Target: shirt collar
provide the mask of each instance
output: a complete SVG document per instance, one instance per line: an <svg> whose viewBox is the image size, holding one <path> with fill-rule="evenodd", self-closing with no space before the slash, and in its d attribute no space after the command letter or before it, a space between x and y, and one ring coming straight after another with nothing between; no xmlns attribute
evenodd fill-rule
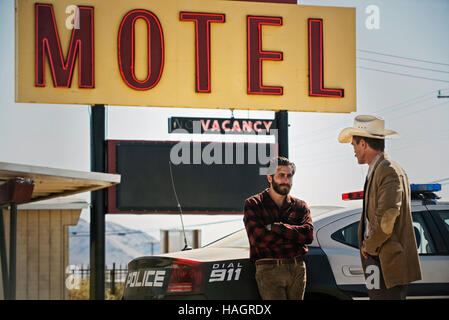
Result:
<svg viewBox="0 0 449 320"><path fill-rule="evenodd" d="M284 201L280 209L288 208L291 204L292 203L292 199L289 193L284 200ZM266 188L264 192L263 191L264 197L264 201L268 200L274 203L275 204L274 200L271 197L269 193L269 188Z"/></svg>
<svg viewBox="0 0 449 320"><path fill-rule="evenodd" d="M377 154L369 164L369 168L368 171L367 176L368 180L370 178L375 165L381 156L385 154L382 152L381 152Z"/></svg>

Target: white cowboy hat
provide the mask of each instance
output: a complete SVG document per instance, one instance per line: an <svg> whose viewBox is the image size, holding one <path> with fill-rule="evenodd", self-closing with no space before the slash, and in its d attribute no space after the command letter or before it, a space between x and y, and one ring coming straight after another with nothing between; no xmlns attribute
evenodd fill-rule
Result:
<svg viewBox="0 0 449 320"><path fill-rule="evenodd" d="M341 143L352 143L352 136L359 136L378 139L384 139L389 138L386 136L394 135L398 135L397 131L386 129L384 127L384 120L381 118L369 115L357 115L354 120L354 126L352 127L346 128L341 131L338 137L338 141Z"/></svg>

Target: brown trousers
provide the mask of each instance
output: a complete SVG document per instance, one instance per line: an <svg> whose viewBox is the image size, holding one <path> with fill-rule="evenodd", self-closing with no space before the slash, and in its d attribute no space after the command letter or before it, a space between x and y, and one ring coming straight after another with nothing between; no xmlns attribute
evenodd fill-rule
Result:
<svg viewBox="0 0 449 320"><path fill-rule="evenodd" d="M362 265L365 275L366 283L370 300L405 300L407 293L407 285L400 285L393 287L389 289L386 288L379 259L380 258L369 255L367 259L362 258Z"/></svg>
<svg viewBox="0 0 449 320"><path fill-rule="evenodd" d="M303 300L306 283L306 267L304 261L299 261L288 264L283 264L279 265L275 264L264 264L256 265L256 275L255 275L259 291L260 294L263 300Z"/></svg>

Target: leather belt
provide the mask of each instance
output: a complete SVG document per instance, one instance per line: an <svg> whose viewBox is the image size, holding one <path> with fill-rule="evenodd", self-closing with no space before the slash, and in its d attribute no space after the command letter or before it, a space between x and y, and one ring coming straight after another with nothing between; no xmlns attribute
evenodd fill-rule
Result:
<svg viewBox="0 0 449 320"><path fill-rule="evenodd" d="M274 264L278 265L289 264L295 264L298 262L304 261L301 255L300 255L293 258L288 258L274 259L270 258L264 259L260 259L255 262L256 265L268 264L272 265Z"/></svg>

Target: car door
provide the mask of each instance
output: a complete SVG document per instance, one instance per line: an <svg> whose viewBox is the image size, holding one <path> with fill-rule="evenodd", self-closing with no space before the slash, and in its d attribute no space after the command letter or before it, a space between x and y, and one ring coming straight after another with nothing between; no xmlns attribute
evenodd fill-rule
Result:
<svg viewBox="0 0 449 320"><path fill-rule="evenodd" d="M441 233L440 229L432 216L432 211L429 211L430 206L415 206L413 209L413 222L417 244L421 267L422 280L411 283L408 287L408 298L445 298L449 297L449 263L448 248Z"/></svg>
<svg viewBox="0 0 449 320"><path fill-rule="evenodd" d="M427 205L425 210L413 215L413 222L415 229L415 235L417 235L418 250L420 257L422 280L409 285L408 292L410 296L429 298L449 298L449 216L449 205Z"/></svg>
<svg viewBox="0 0 449 320"><path fill-rule="evenodd" d="M356 299L366 297L367 294L358 246L357 233L360 216L359 213L335 221L320 229L317 234L321 247L327 256L337 285L342 291ZM421 205L413 205L412 210L413 224L417 241L422 273L422 280L410 284L408 290L408 298L416 297L435 298L445 297L448 295L447 288L449 284L449 270L447 250L440 231L426 207Z"/></svg>
<svg viewBox="0 0 449 320"><path fill-rule="evenodd" d="M361 212L359 212L334 221L320 228L317 232L317 237L321 248L325 253L327 257L333 273L337 287L351 297L360 297L367 296L365 281L361 264L360 255L358 247L358 226Z"/></svg>

